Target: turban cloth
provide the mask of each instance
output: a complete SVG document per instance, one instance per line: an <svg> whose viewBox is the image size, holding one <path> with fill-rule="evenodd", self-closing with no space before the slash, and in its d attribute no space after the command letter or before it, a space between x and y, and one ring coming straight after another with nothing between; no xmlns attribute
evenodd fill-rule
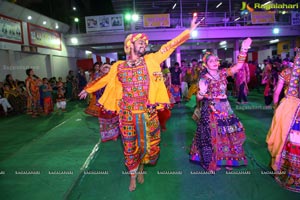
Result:
<svg viewBox="0 0 300 200"><path fill-rule="evenodd" d="M211 56L215 56L218 57L216 55L210 52L206 52L205 55L204 54L202 61L203 59L203 64L202 64L205 68L206 66L206 64L208 60Z"/></svg>
<svg viewBox="0 0 300 200"><path fill-rule="evenodd" d="M211 52L206 52L204 56L203 55L203 59L202 59L205 64L208 60L209 58L209 57L213 55Z"/></svg>
<svg viewBox="0 0 300 200"><path fill-rule="evenodd" d="M126 37L124 44L124 52L127 54L131 53L130 52L130 47L131 43L133 43L138 40L140 39L145 41L146 45L148 45L148 36L146 34L142 33L134 33L136 34L131 34Z"/></svg>

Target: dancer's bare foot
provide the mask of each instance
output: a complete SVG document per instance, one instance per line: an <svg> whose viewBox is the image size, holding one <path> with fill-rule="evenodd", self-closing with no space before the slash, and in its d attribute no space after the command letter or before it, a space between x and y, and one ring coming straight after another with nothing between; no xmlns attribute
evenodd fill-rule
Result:
<svg viewBox="0 0 300 200"><path fill-rule="evenodd" d="M129 191L131 192L135 190L136 188L136 176L131 176L130 179Z"/></svg>
<svg viewBox="0 0 300 200"><path fill-rule="evenodd" d="M143 184L144 182L144 172L143 174L144 170L144 165L141 164L139 167L138 171L137 178L138 183Z"/></svg>

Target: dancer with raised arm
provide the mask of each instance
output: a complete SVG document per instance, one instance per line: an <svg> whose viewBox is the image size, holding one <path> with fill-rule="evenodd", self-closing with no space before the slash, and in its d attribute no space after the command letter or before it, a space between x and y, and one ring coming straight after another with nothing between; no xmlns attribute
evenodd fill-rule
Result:
<svg viewBox="0 0 300 200"><path fill-rule="evenodd" d="M205 170L213 172L220 170L222 165L228 170L232 170L232 167L247 165L247 160L244 153L243 146L246 137L242 123L239 120L233 112L227 98L226 92L227 88L227 76L232 76L240 70L244 65L246 54L252 42L252 41L249 37L242 42L242 46L238 58L238 63L232 67L219 70L219 60L217 56L209 52L204 55L203 59L206 69L201 73L199 83L199 90L197 94L197 99L201 101L201 111L200 119L197 123L197 127L190 152L190 160L199 163Z"/></svg>
<svg viewBox="0 0 300 200"><path fill-rule="evenodd" d="M155 53L150 53L145 55L145 51L148 44L148 36L142 33L136 33L128 35L124 43L124 49L129 58L125 61L119 61L112 65L110 72L106 76L85 88L79 95L81 98L85 98L87 94L96 91L105 86L105 90L98 103L103 106L107 111L116 112L119 116L119 125L121 132L126 166L130 174L130 179L129 190L132 191L136 189L136 178L140 184L144 182L143 169L144 171L144 164L155 164L159 156L160 148L160 127L157 114L157 110L162 109L170 103L160 66L161 63L168 58L177 47L189 39L191 32L198 26L200 22L196 23L197 17L193 17L190 29L185 30L178 36L165 44Z"/></svg>
<svg viewBox="0 0 300 200"><path fill-rule="evenodd" d="M266 138L266 140L271 157L271 167L274 171L275 180L282 186L287 189L296 192L300 192L300 128L299 124L300 118L300 88L299 84L300 78L300 49L298 48L296 49L297 53L294 60L294 64L291 75L285 76L285 80L289 82L285 96L281 101L275 112L270 129Z"/></svg>

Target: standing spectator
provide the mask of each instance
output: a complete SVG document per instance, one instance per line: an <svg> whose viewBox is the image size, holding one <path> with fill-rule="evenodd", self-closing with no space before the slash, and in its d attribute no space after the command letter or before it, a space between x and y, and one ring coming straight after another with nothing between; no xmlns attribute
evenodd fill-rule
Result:
<svg viewBox="0 0 300 200"><path fill-rule="evenodd" d="M14 109L16 113L23 113L26 109L26 95L22 94L21 90L17 83L18 82L14 80L11 74L7 74L6 77L4 87L4 97L7 98L10 103Z"/></svg>
<svg viewBox="0 0 300 200"><path fill-rule="evenodd" d="M64 93L65 95L65 90L61 87L59 87L57 91L56 105L57 109L63 111L61 112L65 112L66 110L66 99Z"/></svg>
<svg viewBox="0 0 300 200"><path fill-rule="evenodd" d="M248 103L247 97L249 89L248 91L248 88L247 83L249 83L250 77L249 68L247 63L245 62L242 68L236 73L235 82L237 89L238 97L237 104L246 103L244 104Z"/></svg>
<svg viewBox="0 0 300 200"><path fill-rule="evenodd" d="M31 115L32 117L36 117L38 114L40 107L40 94L39 89L40 81L38 77L36 76L35 75L33 69L30 68L26 70L27 77L25 81L26 85L27 97L27 114Z"/></svg>
<svg viewBox="0 0 300 200"><path fill-rule="evenodd" d="M175 103L174 97L173 99L172 95L170 91L171 85L171 76L170 71L165 62L162 62L161 65L161 69L163 74L164 82L166 86L168 94L170 99L171 107L173 106L171 105ZM166 124L168 120L171 116L171 112L170 109L166 108L162 110L159 110L158 112L158 116L162 132L163 131L167 131Z"/></svg>
<svg viewBox="0 0 300 200"><path fill-rule="evenodd" d="M185 60L183 60L182 59L181 64L181 91L182 98L184 101L188 93L188 84L187 75L187 71L189 67L187 65Z"/></svg>
<svg viewBox="0 0 300 200"><path fill-rule="evenodd" d="M74 71L72 70L70 70L66 78L66 98L69 99L73 100L74 98L74 94L77 92L75 92L77 89L77 84L76 77L74 75ZM76 96L75 98L77 98Z"/></svg>
<svg viewBox="0 0 300 200"><path fill-rule="evenodd" d="M266 84L265 85L264 93L265 105L268 106L272 103L273 97L273 91L276 84L276 80L274 72L272 69L272 65L268 60L264 60L265 66L264 71L262 75L262 84Z"/></svg>
<svg viewBox="0 0 300 200"><path fill-rule="evenodd" d="M181 99L181 70L178 62L176 62L173 67L170 68L171 78L171 84L172 84L171 88L171 92L176 102L176 103L180 103Z"/></svg>
<svg viewBox="0 0 300 200"><path fill-rule="evenodd" d="M41 96L42 96L44 112L45 115L49 115L53 110L53 106L52 93L53 90L50 84L49 82L48 84L48 80L47 78L43 78L43 83L40 87L42 92Z"/></svg>
<svg viewBox="0 0 300 200"><path fill-rule="evenodd" d="M77 74L78 83L78 87L79 91L83 90L84 86L85 87L87 83L86 74L85 76L85 71L82 69L80 69L78 75Z"/></svg>
<svg viewBox="0 0 300 200"><path fill-rule="evenodd" d="M101 90L103 91L97 91L92 94L90 94L90 99L88 107L85 109L85 113L90 115L92 116L99 117L100 109L99 105L97 105L97 102L101 94L103 93L104 89ZM104 75L104 73L100 71L100 66L102 66L102 63L97 62L93 64L92 74L91 72L89 83L93 82L94 81L100 77L104 76L106 73Z"/></svg>
<svg viewBox="0 0 300 200"><path fill-rule="evenodd" d="M196 94L198 90L198 86L199 76L201 69L199 65L198 67L198 61L195 59L193 59L192 62L192 66L190 71L188 72L189 76L190 77L188 81L189 85L188 93L186 99L188 102L191 99L192 95Z"/></svg>

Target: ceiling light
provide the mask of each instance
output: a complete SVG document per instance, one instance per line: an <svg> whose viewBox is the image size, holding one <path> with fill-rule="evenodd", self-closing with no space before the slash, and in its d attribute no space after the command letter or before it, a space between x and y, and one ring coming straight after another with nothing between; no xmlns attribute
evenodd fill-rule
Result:
<svg viewBox="0 0 300 200"><path fill-rule="evenodd" d="M268 41L271 43L271 44L279 42L279 39L275 39L273 40Z"/></svg>
<svg viewBox="0 0 300 200"><path fill-rule="evenodd" d="M78 39L76 37L72 37L71 39L71 43L74 44L78 44Z"/></svg>
<svg viewBox="0 0 300 200"><path fill-rule="evenodd" d="M193 30L191 34L192 38L196 38L198 35L198 31L194 30L194 32Z"/></svg>
<svg viewBox="0 0 300 200"><path fill-rule="evenodd" d="M74 5L73 10L76 11L76 7Z"/></svg>
<svg viewBox="0 0 300 200"><path fill-rule="evenodd" d="M177 4L178 3L175 3L172 8L174 10Z"/></svg>
<svg viewBox="0 0 300 200"><path fill-rule="evenodd" d="M45 21L43 21L43 25L46 25L48 23Z"/></svg>
<svg viewBox="0 0 300 200"><path fill-rule="evenodd" d="M27 19L30 20L32 19L32 16L28 16Z"/></svg>
<svg viewBox="0 0 300 200"><path fill-rule="evenodd" d="M220 45L223 46L221 45L226 45L227 43L227 41L222 41L218 44Z"/></svg>
<svg viewBox="0 0 300 200"><path fill-rule="evenodd" d="M125 19L126 21L130 21L131 19L131 14L130 13L126 13L125 15Z"/></svg>
<svg viewBox="0 0 300 200"><path fill-rule="evenodd" d="M75 17L74 20L74 22L79 22L79 18Z"/></svg>
<svg viewBox="0 0 300 200"><path fill-rule="evenodd" d="M279 28L274 28L273 30L273 34L279 34L280 31Z"/></svg>
<svg viewBox="0 0 300 200"><path fill-rule="evenodd" d="M221 2L215 7L217 8L221 6L222 4L222 2Z"/></svg>
<svg viewBox="0 0 300 200"><path fill-rule="evenodd" d="M238 21L240 18L241 17L237 17L234 21Z"/></svg>
<svg viewBox="0 0 300 200"><path fill-rule="evenodd" d="M57 23L56 22L55 29L58 29L59 27Z"/></svg>
<svg viewBox="0 0 300 200"><path fill-rule="evenodd" d="M134 21L138 21L139 17L137 14L133 14L132 17L133 22Z"/></svg>

